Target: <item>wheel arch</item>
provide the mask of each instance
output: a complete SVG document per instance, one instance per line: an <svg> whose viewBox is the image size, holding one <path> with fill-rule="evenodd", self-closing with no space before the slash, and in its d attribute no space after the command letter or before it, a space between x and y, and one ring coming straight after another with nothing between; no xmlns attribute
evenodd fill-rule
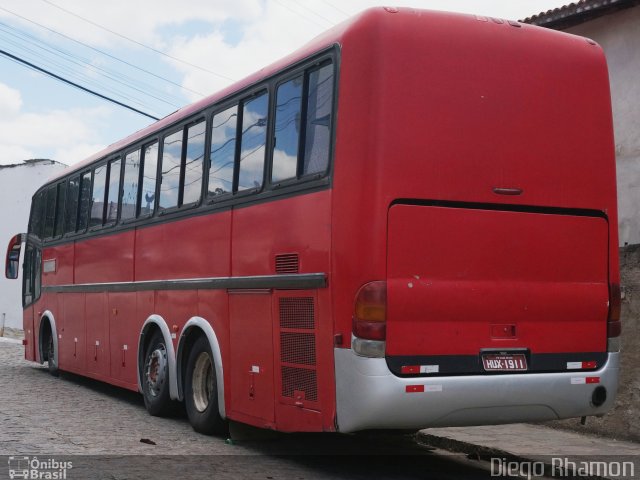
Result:
<svg viewBox="0 0 640 480"><path fill-rule="evenodd" d="M138 389L142 394L142 369L144 365L145 346L147 339L156 328L161 332L167 349L169 382L169 393L172 400L178 400L178 385L176 371L176 356L171 333L169 328L164 318L156 314L151 314L145 321L143 325L139 336L137 356L137 375Z"/></svg>
<svg viewBox="0 0 640 480"><path fill-rule="evenodd" d="M43 324L46 320L50 327L51 335L53 339L54 347L54 361L56 366L59 366L59 359L58 336L55 318L52 312L46 309L41 316L38 331L38 350L39 358L38 360L40 364L44 364L44 349L43 340L44 342Z"/></svg>
<svg viewBox="0 0 640 480"><path fill-rule="evenodd" d="M209 343L213 357L216 375L216 381L218 400L218 406L220 417L224 419L226 415L224 389L224 379L222 357L219 342L214 330L210 323L202 317L191 317L182 330L178 344L176 357L177 365L176 371L177 375L178 393L178 399L183 401L184 397L183 384L184 384L183 371L186 366L186 354L191 343L188 339L192 333L199 329L200 333L205 335Z"/></svg>

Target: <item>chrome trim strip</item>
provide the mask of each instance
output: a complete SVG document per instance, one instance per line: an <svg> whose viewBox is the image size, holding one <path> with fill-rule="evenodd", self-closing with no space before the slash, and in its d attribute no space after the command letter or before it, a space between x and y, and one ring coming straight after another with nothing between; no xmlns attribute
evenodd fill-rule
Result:
<svg viewBox="0 0 640 480"><path fill-rule="evenodd" d="M308 274L295 274L225 277L156 280L125 282L113 282L55 285L42 286L43 292L60 293L69 293L118 292L131 292L155 290L184 290L207 289L282 289L303 290L327 287L327 276L323 273L310 273Z"/></svg>

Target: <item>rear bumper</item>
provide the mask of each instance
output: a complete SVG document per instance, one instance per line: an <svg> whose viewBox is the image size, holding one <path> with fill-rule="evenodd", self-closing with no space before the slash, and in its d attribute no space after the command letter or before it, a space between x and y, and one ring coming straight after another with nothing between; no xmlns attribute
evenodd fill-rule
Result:
<svg viewBox="0 0 640 480"><path fill-rule="evenodd" d="M351 349L335 349L337 415L338 431L351 432L369 429L417 429L431 427L483 425L549 420L603 414L613 406L618 385L619 353L609 353L605 366L594 372L571 372L532 374L478 375L473 376L401 378L390 373L384 358L369 358L357 356ZM599 385L607 389L607 400L601 407L594 407L591 403L592 393ZM599 384L580 383L587 377L599 377ZM418 391L407 393L407 387Z"/></svg>

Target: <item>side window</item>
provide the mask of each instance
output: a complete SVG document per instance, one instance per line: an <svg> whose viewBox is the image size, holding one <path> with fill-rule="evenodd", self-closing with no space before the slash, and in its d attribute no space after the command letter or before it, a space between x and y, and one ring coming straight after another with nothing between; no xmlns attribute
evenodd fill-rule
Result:
<svg viewBox="0 0 640 480"><path fill-rule="evenodd" d="M301 75L280 85L277 90L276 99L275 128L274 134L275 140L271 181L275 182L296 177L297 172L300 132L302 125L302 94L304 77Z"/></svg>
<svg viewBox="0 0 640 480"><path fill-rule="evenodd" d="M183 131L181 130L164 138L162 161L162 169L160 181L160 188L159 209L162 210L173 208L178 206L179 196L179 188L183 135Z"/></svg>
<svg viewBox="0 0 640 480"><path fill-rule="evenodd" d="M211 131L211 142L209 172L208 193L209 197L232 192L234 164L236 145L238 106L236 105L218 113L213 116Z"/></svg>
<svg viewBox="0 0 640 480"><path fill-rule="evenodd" d="M46 190L45 208L45 220L43 238L49 238L53 237L54 231L55 214L56 210L56 195L57 197L56 187L52 186Z"/></svg>
<svg viewBox="0 0 640 480"><path fill-rule="evenodd" d="M39 238L43 237L42 236L43 218L43 212L45 192L43 190L33 197L32 206L32 210L30 220L29 232Z"/></svg>
<svg viewBox="0 0 640 480"><path fill-rule="evenodd" d="M107 178L107 165L105 164L95 168L94 172L93 189L92 195L90 221L89 226L100 226L103 224L104 212L105 187Z"/></svg>
<svg viewBox="0 0 640 480"><path fill-rule="evenodd" d="M205 149L205 139L206 121L202 121L187 128L187 143L186 154L184 164L184 177L182 199L181 204L185 205L195 203L200 200L202 188L203 164L203 160Z"/></svg>
<svg viewBox="0 0 640 480"><path fill-rule="evenodd" d="M266 92L256 97L251 99L243 104L242 131L237 190L257 189L262 186L263 178L265 154L268 102L268 96Z"/></svg>
<svg viewBox="0 0 640 480"><path fill-rule="evenodd" d="M61 183L57 187L57 202L55 228L54 232L54 236L58 237L64 234L64 224L65 202L67 187L66 181Z"/></svg>
<svg viewBox="0 0 640 480"><path fill-rule="evenodd" d="M301 175L325 172L328 166L330 150L331 127L333 100L333 65L329 64L312 71L308 74L309 78L305 132L304 157Z"/></svg>
<svg viewBox="0 0 640 480"><path fill-rule="evenodd" d="M76 231L81 232L87 229L91 198L91 172L88 172L82 175L80 183L80 191L79 208L77 226Z"/></svg>
<svg viewBox="0 0 640 480"><path fill-rule="evenodd" d="M302 177L306 175L319 174L326 172L329 162L333 100L333 65L329 63L321 67L308 70L304 74L282 83L277 89L274 138L271 179L273 183L289 179Z"/></svg>
<svg viewBox="0 0 640 480"><path fill-rule="evenodd" d="M121 163L122 163L120 158L109 162L109 176L107 197L106 204L106 212L105 223L112 223L116 221L118 216L119 204L120 183Z"/></svg>
<svg viewBox="0 0 640 480"><path fill-rule="evenodd" d="M67 200L65 208L66 212L65 219L65 225L64 229L65 233L75 232L78 213L78 203L80 187L80 176L76 176L69 179L67 195Z"/></svg>
<svg viewBox="0 0 640 480"><path fill-rule="evenodd" d="M123 190L121 210L121 219L125 220L135 218L137 214L138 196L138 190L141 166L140 155L140 149L126 155L125 160L123 183Z"/></svg>
<svg viewBox="0 0 640 480"><path fill-rule="evenodd" d="M156 189L156 181L158 165L158 155L159 151L158 146L158 141L145 147L143 151L143 162L142 183L141 202L139 216L146 216L152 214L155 207Z"/></svg>

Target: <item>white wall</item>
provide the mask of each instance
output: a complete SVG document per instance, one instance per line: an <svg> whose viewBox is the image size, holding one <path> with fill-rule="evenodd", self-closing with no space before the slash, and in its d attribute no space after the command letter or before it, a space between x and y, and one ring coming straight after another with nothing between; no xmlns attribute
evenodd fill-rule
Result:
<svg viewBox="0 0 640 480"><path fill-rule="evenodd" d="M4 275L4 264L7 244L12 236L18 233L26 233L32 194L43 184L56 173L65 168L63 164L49 160L39 160L12 166L0 165L0 246L2 269L0 277L0 324L2 320L2 315L6 314L6 327L22 328L21 283L22 275L16 280L7 280Z"/></svg>
<svg viewBox="0 0 640 480"><path fill-rule="evenodd" d="M617 168L619 224L620 244L640 244L640 6L636 6L569 28L566 32L591 38L602 46L607 57L611 87L616 148Z"/></svg>

